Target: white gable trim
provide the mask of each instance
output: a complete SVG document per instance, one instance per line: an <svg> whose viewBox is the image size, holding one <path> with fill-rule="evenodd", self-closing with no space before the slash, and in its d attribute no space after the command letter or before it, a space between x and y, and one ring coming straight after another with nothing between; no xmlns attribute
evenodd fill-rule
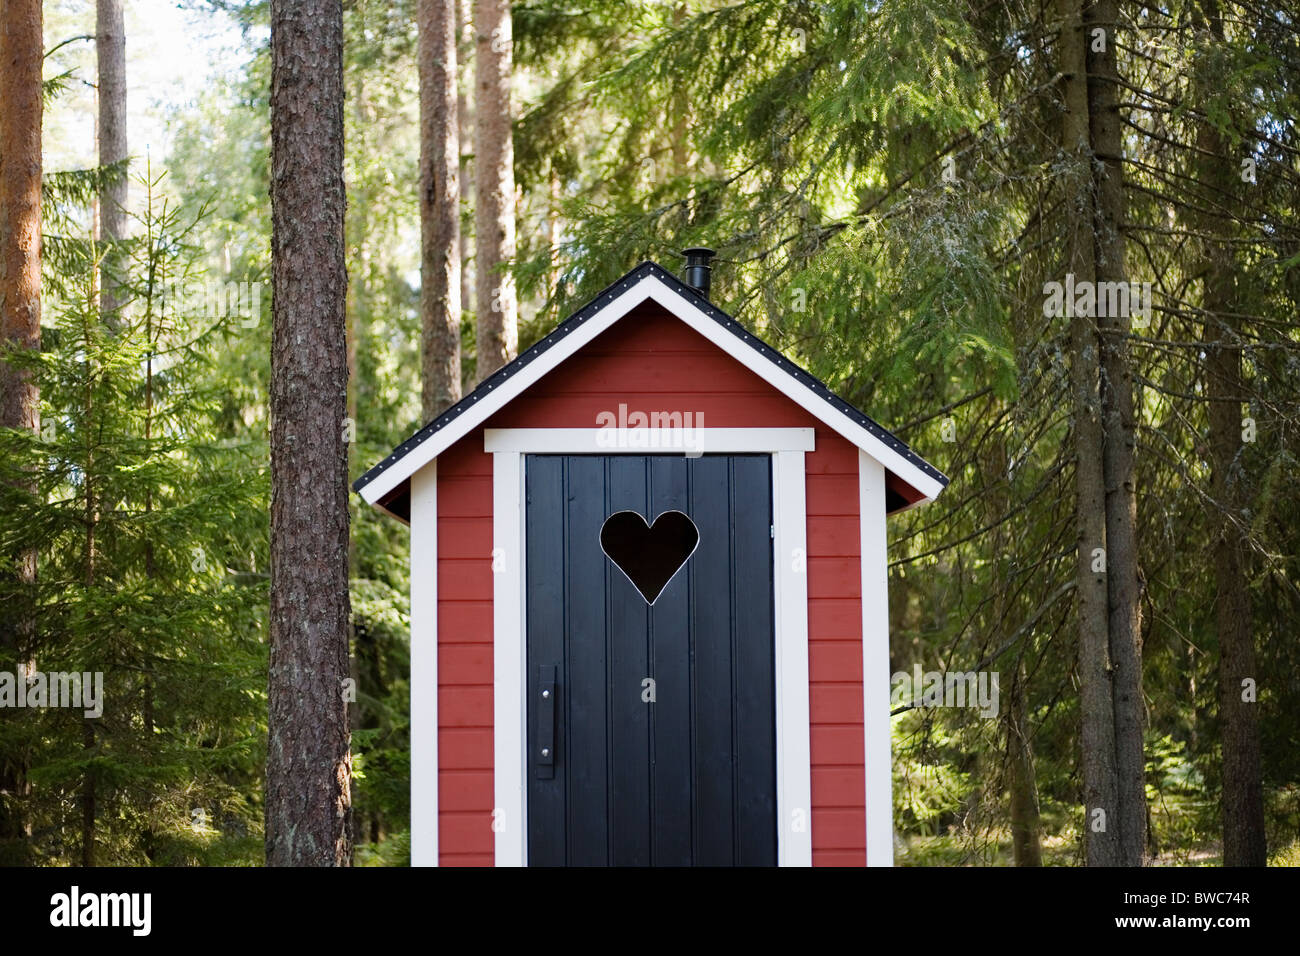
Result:
<svg viewBox="0 0 1300 956"><path fill-rule="evenodd" d="M872 457L923 495L923 501L931 500L943 490L943 484L902 455L903 442L894 447L850 419L759 350L759 342L733 319L725 327L707 316L697 305L652 274L635 281L627 280L617 296L540 355L438 431L425 438L421 445L397 459L394 454L391 466L360 491L367 503L375 503L428 463L644 301L651 299L751 370L791 400Z"/></svg>
<svg viewBox="0 0 1300 956"><path fill-rule="evenodd" d="M774 649L776 728L778 866L808 866L812 864L810 707L806 562L798 559L806 555L805 452L813 450L811 429L714 429L729 452L772 454ZM485 447L493 456L494 833L495 866L527 866L526 587L525 454L538 452L580 454L593 452L593 436L582 429L506 429L486 431ZM645 448L600 449L603 454L648 454Z"/></svg>
<svg viewBox="0 0 1300 956"><path fill-rule="evenodd" d="M523 453L558 454L683 454L687 457L697 457L703 453L734 454L754 452L815 451L815 430L811 428L701 428L696 429L620 428L603 429L553 428L484 429L484 452L511 451Z"/></svg>

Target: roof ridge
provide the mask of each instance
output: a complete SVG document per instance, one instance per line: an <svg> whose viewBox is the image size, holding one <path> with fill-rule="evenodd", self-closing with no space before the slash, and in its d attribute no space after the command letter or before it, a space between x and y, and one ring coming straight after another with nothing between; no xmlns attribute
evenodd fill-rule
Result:
<svg viewBox="0 0 1300 956"><path fill-rule="evenodd" d="M352 490L359 492L411 451L475 405L519 369L550 349L576 327L636 283L651 275L665 282L677 293L689 293L697 307L716 322L746 340L764 356L846 417L865 429L909 462L945 486L950 482L945 475L915 452L904 442L865 413L840 397L820 380L748 329L735 317L717 308L713 303L662 266L650 260L645 261L600 291L588 302L514 359L491 374L460 400L424 425L352 484Z"/></svg>

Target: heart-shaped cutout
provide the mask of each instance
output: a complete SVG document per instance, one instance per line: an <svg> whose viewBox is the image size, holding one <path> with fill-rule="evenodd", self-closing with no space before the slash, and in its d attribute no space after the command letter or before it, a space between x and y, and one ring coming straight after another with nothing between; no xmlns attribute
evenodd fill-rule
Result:
<svg viewBox="0 0 1300 956"><path fill-rule="evenodd" d="M639 512L621 511L610 515L603 524L600 535L601 546L607 556L634 585L648 604L653 605L668 583L692 555L699 542L698 529L688 516L678 510L661 513L650 526Z"/></svg>

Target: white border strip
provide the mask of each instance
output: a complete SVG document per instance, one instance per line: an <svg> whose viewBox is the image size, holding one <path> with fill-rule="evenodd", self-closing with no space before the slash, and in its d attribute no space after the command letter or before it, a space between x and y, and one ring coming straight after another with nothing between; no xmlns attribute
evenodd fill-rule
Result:
<svg viewBox="0 0 1300 956"><path fill-rule="evenodd" d="M527 861L526 752L526 665L524 473L524 448L541 448L550 453L588 454L586 430L578 430L580 446L567 448L556 440L556 430L509 429L497 431L491 439L493 460L494 591L494 792L500 828L495 835L495 866L525 866ZM811 789L804 448L782 448L773 453L774 610L777 736L778 863L785 866L810 866L812 859ZM774 452L760 446L775 435L782 443L803 442L802 436L781 433L810 431L806 429L735 429L730 439L735 451ZM627 449L626 454L645 454L641 449Z"/></svg>
<svg viewBox="0 0 1300 956"><path fill-rule="evenodd" d="M805 460L804 451L780 451L773 456L773 513L776 731L778 780L778 866L812 866L809 652L808 643Z"/></svg>
<svg viewBox="0 0 1300 956"><path fill-rule="evenodd" d="M513 451L520 453L611 454L681 453L685 454L808 451L815 448L815 430L811 428L701 428L680 429L638 428L552 428L484 429L484 448L486 452Z"/></svg>
<svg viewBox="0 0 1300 956"><path fill-rule="evenodd" d="M525 561L524 484L523 457L519 452L499 451L493 454L493 513L494 747L494 796L495 866L520 866L526 859L527 818L526 813L526 680Z"/></svg>
<svg viewBox="0 0 1300 956"><path fill-rule="evenodd" d="M864 734L866 839L867 866L893 866L893 853L891 725L890 704L888 570L885 499L885 472L883 466L864 451L859 449L859 483Z"/></svg>
<svg viewBox="0 0 1300 956"><path fill-rule="evenodd" d="M412 476L410 538L410 702L411 866L437 866L439 826L438 801L438 692L437 471L436 461Z"/></svg>

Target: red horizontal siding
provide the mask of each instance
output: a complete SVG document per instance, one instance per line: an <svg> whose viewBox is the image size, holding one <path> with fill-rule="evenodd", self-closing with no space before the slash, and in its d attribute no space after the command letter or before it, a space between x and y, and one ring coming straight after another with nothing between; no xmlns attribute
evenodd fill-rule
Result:
<svg viewBox="0 0 1300 956"><path fill-rule="evenodd" d="M494 851L494 839L491 814L485 814L478 810L466 811L449 810L440 813L439 826L439 838L440 846L455 846L455 854L484 854L490 858ZM442 855L442 861L445 866L448 855L445 851Z"/></svg>
<svg viewBox="0 0 1300 956"><path fill-rule="evenodd" d="M449 727L439 729L439 765L445 769L470 769L493 770L493 733L491 728L471 728Z"/></svg>
<svg viewBox="0 0 1300 956"><path fill-rule="evenodd" d="M448 559L459 558L467 558L482 559L491 555L492 547L492 522L481 517L446 517L439 520L439 557Z"/></svg>
<svg viewBox="0 0 1300 956"><path fill-rule="evenodd" d="M859 599L855 597L810 598L808 611L810 635L828 638L861 639L862 619Z"/></svg>
<svg viewBox="0 0 1300 956"><path fill-rule="evenodd" d="M808 474L806 480L806 509L809 516L836 516L856 518L858 514L859 486L856 467L852 475L826 474ZM823 438L819 432L818 439Z"/></svg>
<svg viewBox="0 0 1300 956"><path fill-rule="evenodd" d="M853 640L815 640L810 643L810 680L815 683L824 683L841 681L861 684L861 644L859 640Z"/></svg>
<svg viewBox="0 0 1300 956"><path fill-rule="evenodd" d="M841 516L816 516L810 515L807 519L807 534L810 539L816 540L818 547L817 554L824 556L842 556L852 558L855 567L860 553L860 529L857 521L847 521Z"/></svg>
<svg viewBox="0 0 1300 956"><path fill-rule="evenodd" d="M439 595L438 634L440 646L449 643L492 643L492 609L491 600L467 600L448 597L444 589Z"/></svg>
<svg viewBox="0 0 1300 956"><path fill-rule="evenodd" d="M473 644L449 644L439 648L438 658L439 680L450 685L462 685L491 684L493 677L492 648L490 644L475 643Z"/></svg>
<svg viewBox="0 0 1300 956"><path fill-rule="evenodd" d="M861 867L865 865L865 855L862 851L844 850L815 850L813 856L813 865L819 867Z"/></svg>
<svg viewBox="0 0 1300 956"><path fill-rule="evenodd" d="M861 682L843 683L832 683L812 682L810 686L810 702L811 720L813 724L828 723L861 723L863 710L862 687ZM814 805L818 803L816 792L813 796Z"/></svg>
<svg viewBox="0 0 1300 956"><path fill-rule="evenodd" d="M480 813L484 806L491 807L493 796L493 772L484 770L455 770L443 768L440 772L439 791L439 810L450 812L461 811ZM485 815L490 825L491 815L490 808Z"/></svg>
<svg viewBox="0 0 1300 956"><path fill-rule="evenodd" d="M814 767L829 766L833 765L840 766L856 763L861 765L864 753L864 733L862 725L855 722L837 725L820 722L813 725L811 733L811 759Z"/></svg>
<svg viewBox="0 0 1300 956"><path fill-rule="evenodd" d="M862 865L865 861L860 589L857 449L688 327L651 306L643 306L529 389L528 395L494 414L486 427L598 427L601 412L667 412L692 413L692 425L708 427L815 427L817 450L806 456L806 478L810 659L813 863L819 866ZM492 865L492 830L491 546L492 460L483 450L482 430L475 430L442 455L438 463L439 560L440 863L451 866Z"/></svg>
<svg viewBox="0 0 1300 956"><path fill-rule="evenodd" d="M493 719L492 686L464 686L445 683L440 675L439 684L439 726L444 727L491 727Z"/></svg>
<svg viewBox="0 0 1300 956"><path fill-rule="evenodd" d="M808 598L813 599L859 598L861 591L861 566L858 557L821 556L822 542L809 539L808 569L809 573Z"/></svg>
<svg viewBox="0 0 1300 956"><path fill-rule="evenodd" d="M443 472L452 471L448 465L439 463L438 502L440 516L444 514L457 517L485 517L490 519L492 511L492 492L490 475L485 479L481 476L462 477L453 473L444 476Z"/></svg>
<svg viewBox="0 0 1300 956"><path fill-rule="evenodd" d="M486 560L464 559L438 559L439 593L453 600L491 600L493 595L493 585L490 555Z"/></svg>

